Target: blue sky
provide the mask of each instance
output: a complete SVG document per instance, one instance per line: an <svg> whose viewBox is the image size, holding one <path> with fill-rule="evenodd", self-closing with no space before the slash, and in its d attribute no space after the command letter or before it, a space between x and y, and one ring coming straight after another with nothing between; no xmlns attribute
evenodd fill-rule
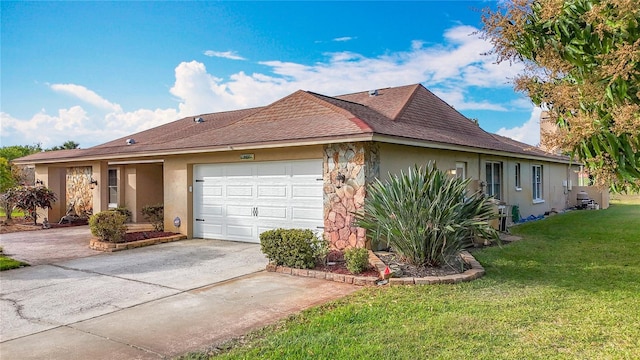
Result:
<svg viewBox="0 0 640 360"><path fill-rule="evenodd" d="M484 129L535 145L539 142L538 123L539 111L523 96L514 92L509 81L521 68L505 63L496 65L492 56L481 55L492 47L475 33L481 28L481 8L496 5L490 2L440 1L411 2L15 2L1 1L1 146L40 144L46 149L72 139L85 148L187 116L227 110L266 105L299 89L334 95L385 87L421 83L468 117L477 118Z"/></svg>

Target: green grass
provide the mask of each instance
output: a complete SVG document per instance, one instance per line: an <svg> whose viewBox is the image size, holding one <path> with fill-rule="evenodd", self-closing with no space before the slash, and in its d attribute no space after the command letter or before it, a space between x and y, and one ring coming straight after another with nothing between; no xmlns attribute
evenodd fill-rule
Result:
<svg viewBox="0 0 640 360"><path fill-rule="evenodd" d="M0 271L3 271L17 268L25 266L29 266L28 264L15 260L4 255L2 247L0 247Z"/></svg>
<svg viewBox="0 0 640 360"><path fill-rule="evenodd" d="M575 211L514 227L513 232L524 237L523 241L500 247L489 248L473 253L488 271L486 276L474 282L452 285L366 288L347 298L306 311L226 345L232 348L217 359L542 359L640 359L640 199L628 198L615 202L608 210L592 211ZM189 354L185 359L206 359L207 354Z"/></svg>
<svg viewBox="0 0 640 360"><path fill-rule="evenodd" d="M12 213L12 218L17 218L24 217L24 212L21 210L14 210ZM0 218L6 218L6 212L4 209L0 208Z"/></svg>

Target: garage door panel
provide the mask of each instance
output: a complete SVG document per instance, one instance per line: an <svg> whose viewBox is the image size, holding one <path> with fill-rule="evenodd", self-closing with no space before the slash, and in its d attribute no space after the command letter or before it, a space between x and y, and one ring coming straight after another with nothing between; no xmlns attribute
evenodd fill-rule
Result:
<svg viewBox="0 0 640 360"><path fill-rule="evenodd" d="M244 164L228 164L226 167L226 176L229 177L253 177L254 175L254 171L253 167L249 167Z"/></svg>
<svg viewBox="0 0 640 360"><path fill-rule="evenodd" d="M323 187L319 186L292 185L292 196L295 200L295 198L318 198L322 199L323 195Z"/></svg>
<svg viewBox="0 0 640 360"><path fill-rule="evenodd" d="M260 219L272 219L287 220L287 207L278 207L260 206L257 210L259 220Z"/></svg>
<svg viewBox="0 0 640 360"><path fill-rule="evenodd" d="M253 218L254 216L254 207L250 206L227 205L227 209L226 214L227 217L244 218Z"/></svg>
<svg viewBox="0 0 640 360"><path fill-rule="evenodd" d="M226 189L227 191L226 193L227 197L240 197L251 198L255 195L254 194L253 186L249 185L243 185L239 186L233 185L228 185Z"/></svg>
<svg viewBox="0 0 640 360"><path fill-rule="evenodd" d="M214 178L223 176L223 171L224 169L220 167L212 167L200 165L195 165L194 168L194 178L201 179L203 179L207 177L212 177Z"/></svg>
<svg viewBox="0 0 640 360"><path fill-rule="evenodd" d="M287 198L287 186L285 185L276 186L262 185L258 185L257 194L259 198Z"/></svg>
<svg viewBox="0 0 640 360"><path fill-rule="evenodd" d="M203 223L201 226L201 230L204 235L207 235L215 238L219 237L223 235L222 228L223 230L222 225L218 224L211 224Z"/></svg>
<svg viewBox="0 0 640 360"><path fill-rule="evenodd" d="M206 205L201 208L201 213L206 215L208 215L203 217L221 217L223 214L223 206L219 205Z"/></svg>
<svg viewBox="0 0 640 360"><path fill-rule="evenodd" d="M249 239L253 239L255 236L254 231L254 227L250 225L233 225L229 224L231 225L227 225L227 235L232 238Z"/></svg>
<svg viewBox="0 0 640 360"><path fill-rule="evenodd" d="M257 177L281 177L283 178L288 176L288 164L284 163L265 163L261 164L257 164Z"/></svg>
<svg viewBox="0 0 640 360"><path fill-rule="evenodd" d="M221 197L222 195L223 187L222 185L214 186L210 186L206 184L203 187L203 196L208 197Z"/></svg>
<svg viewBox="0 0 640 360"><path fill-rule="evenodd" d="M322 166L320 163L320 169L318 169L318 163L315 161L304 161L300 162L291 162L291 173L292 177L303 176L309 176L314 178L319 174L321 178L322 170ZM317 161L321 163L321 159Z"/></svg>
<svg viewBox="0 0 640 360"><path fill-rule="evenodd" d="M318 219L323 217L323 208L307 208L295 207L292 212L292 221L316 221Z"/></svg>

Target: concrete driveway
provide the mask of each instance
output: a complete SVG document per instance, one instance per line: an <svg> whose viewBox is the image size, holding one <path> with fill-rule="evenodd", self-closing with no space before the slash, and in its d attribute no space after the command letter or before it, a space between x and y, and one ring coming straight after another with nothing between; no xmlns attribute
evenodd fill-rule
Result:
<svg viewBox="0 0 640 360"><path fill-rule="evenodd" d="M163 359L206 348L265 325L308 307L329 301L356 291L357 287L345 284L273 273L263 271L267 262L256 244L194 239L113 253L107 253L7 271L0 273L0 359Z"/></svg>
<svg viewBox="0 0 640 360"><path fill-rule="evenodd" d="M91 237L88 226L77 226L73 227L10 233L0 235L0 244L3 248L4 253L17 260L23 261L31 265L36 265L45 264L83 257L91 256L101 254L102 252L90 249L88 243Z"/></svg>

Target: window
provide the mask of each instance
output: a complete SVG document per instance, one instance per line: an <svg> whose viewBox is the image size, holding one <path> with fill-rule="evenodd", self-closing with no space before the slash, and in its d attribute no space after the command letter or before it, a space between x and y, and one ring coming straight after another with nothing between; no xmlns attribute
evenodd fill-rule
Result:
<svg viewBox="0 0 640 360"><path fill-rule="evenodd" d="M517 191L520 191L521 189L521 165L520 163L516 163L515 166L515 187Z"/></svg>
<svg viewBox="0 0 640 360"><path fill-rule="evenodd" d="M456 162L456 173L455 173L457 178L465 179L466 177L466 162Z"/></svg>
<svg viewBox="0 0 640 360"><path fill-rule="evenodd" d="M532 165L532 193L534 202L543 202L542 184L543 174L543 169L541 165Z"/></svg>
<svg viewBox="0 0 640 360"><path fill-rule="evenodd" d="M118 205L118 176L117 169L108 169L108 178L109 204L109 208L116 208Z"/></svg>
<svg viewBox="0 0 640 360"><path fill-rule="evenodd" d="M486 195L497 199L501 199L502 162L486 162Z"/></svg>

